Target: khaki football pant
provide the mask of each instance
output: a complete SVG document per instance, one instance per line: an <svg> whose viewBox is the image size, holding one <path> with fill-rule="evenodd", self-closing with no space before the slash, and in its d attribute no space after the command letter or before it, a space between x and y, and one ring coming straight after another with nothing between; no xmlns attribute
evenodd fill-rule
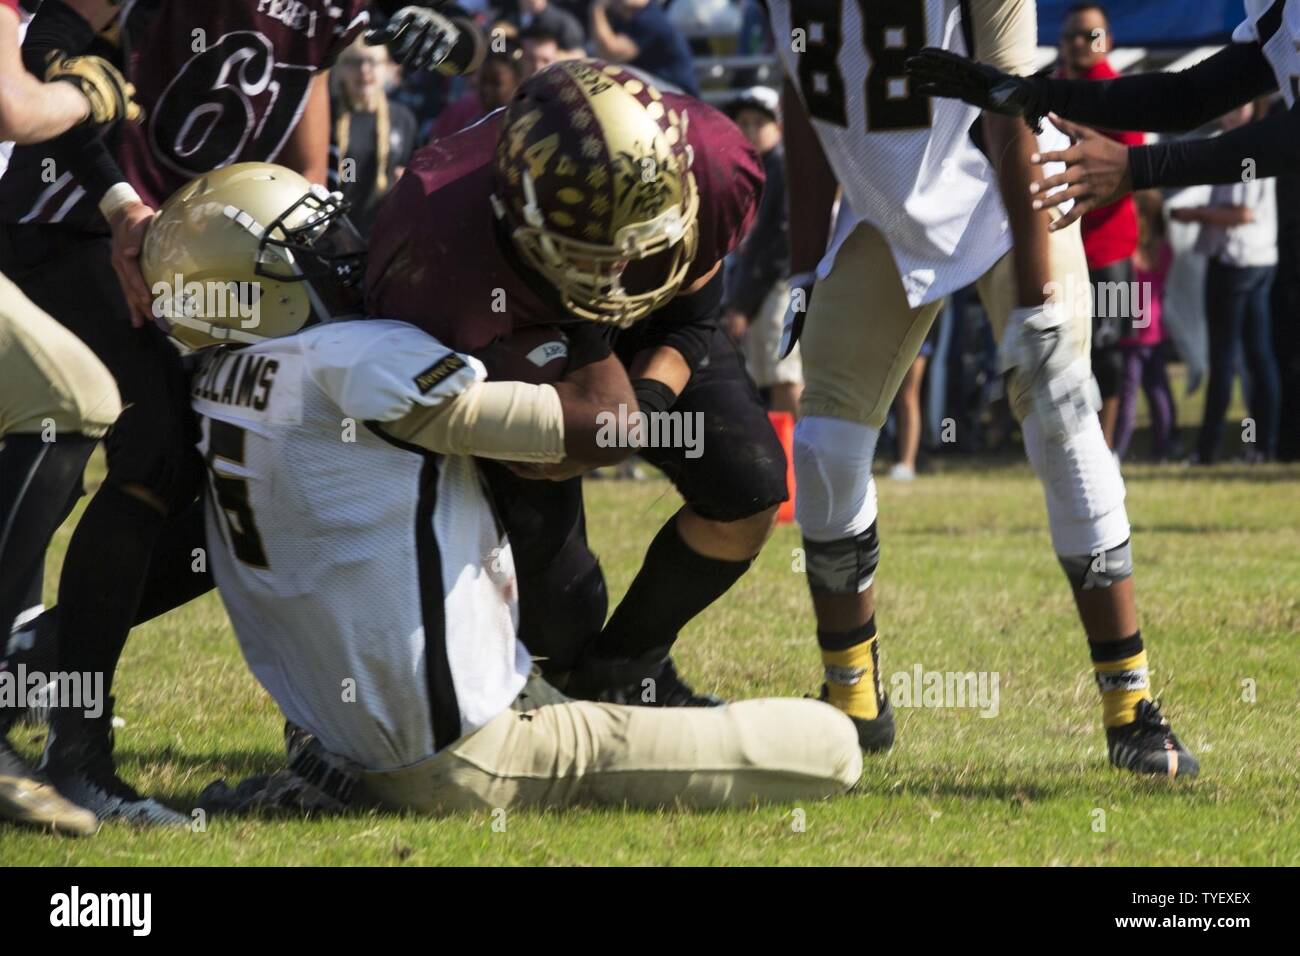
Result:
<svg viewBox="0 0 1300 956"><path fill-rule="evenodd" d="M917 356L942 303L937 302L916 308L909 307L900 276L887 243L878 230L864 221L843 241L830 274L814 286L801 339L806 386L801 401L801 415L834 417L882 428L903 377ZM1078 224L1049 236L1051 278L1066 294L1059 299L1066 312L1076 348L1085 359L1090 355L1091 309L1087 294L1089 276ZM975 284L999 343L1017 300L1012 252L1006 254ZM1025 409L1012 409L1022 418Z"/></svg>
<svg viewBox="0 0 1300 956"><path fill-rule="evenodd" d="M745 807L758 803L815 800L843 793L857 783L863 767L856 732L849 718L827 704L808 699L767 699L743 701L716 708L665 708L633 707L571 700L535 677L514 707L424 762L392 772L360 772L359 796L387 808L442 813L472 810L561 808L577 805L706 808Z"/></svg>
<svg viewBox="0 0 1300 956"><path fill-rule="evenodd" d="M122 411L115 380L97 357L73 334L30 302L12 282L0 273L0 434L44 431L52 423L55 437L59 432L78 433L92 438L102 436Z"/></svg>

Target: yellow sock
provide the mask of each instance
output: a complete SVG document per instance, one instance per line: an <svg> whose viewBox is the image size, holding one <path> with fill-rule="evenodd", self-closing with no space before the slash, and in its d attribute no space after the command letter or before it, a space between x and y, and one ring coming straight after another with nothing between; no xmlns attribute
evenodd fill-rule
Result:
<svg viewBox="0 0 1300 956"><path fill-rule="evenodd" d="M1151 699L1148 676L1148 668L1145 650L1140 650L1135 654L1118 660L1093 662L1096 679L1101 692L1103 709L1103 725L1108 728L1131 723L1136 717L1136 709L1139 701Z"/></svg>
<svg viewBox="0 0 1300 956"><path fill-rule="evenodd" d="M861 719L875 719L879 713L878 660L877 636L873 637L842 650L821 650L829 702L845 713Z"/></svg>

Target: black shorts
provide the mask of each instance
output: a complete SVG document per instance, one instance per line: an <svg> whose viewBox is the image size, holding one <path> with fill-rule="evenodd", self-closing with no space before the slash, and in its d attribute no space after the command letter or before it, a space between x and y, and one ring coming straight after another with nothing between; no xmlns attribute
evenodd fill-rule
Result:
<svg viewBox="0 0 1300 956"><path fill-rule="evenodd" d="M725 522L746 518L786 501L788 497L786 482L787 459L754 383L746 371L740 349L724 332L715 332L709 352L669 411L694 416L700 444L694 449L681 446L642 449L641 457L664 472L690 506L704 518Z"/></svg>
<svg viewBox="0 0 1300 956"><path fill-rule="evenodd" d="M194 499L200 485L201 463L195 447L198 436L197 423L190 406L188 379L178 353L162 330L152 324L136 330L112 265L110 237L52 226L0 224L0 270L38 306L79 337L105 365L116 379L124 411L105 439L110 485L139 484L165 500L170 510L178 510Z"/></svg>

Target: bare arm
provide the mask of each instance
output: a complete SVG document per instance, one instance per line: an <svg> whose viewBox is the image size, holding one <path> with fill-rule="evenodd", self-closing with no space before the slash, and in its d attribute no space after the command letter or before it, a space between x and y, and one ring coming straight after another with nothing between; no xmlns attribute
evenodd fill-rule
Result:
<svg viewBox="0 0 1300 956"><path fill-rule="evenodd" d="M24 68L18 41L18 18L10 8L0 8L0 141L12 140L20 144L39 143L53 138L89 118L90 106L85 96L72 84L63 82L43 83Z"/></svg>
<svg viewBox="0 0 1300 956"><path fill-rule="evenodd" d="M589 18L590 32L596 54L612 62L628 62L634 60L640 52L636 43L627 36L616 32L609 22L606 8L608 0L596 0L591 5Z"/></svg>
<svg viewBox="0 0 1300 956"><path fill-rule="evenodd" d="M783 89L784 140L787 168L786 177L791 261L790 270L793 275L813 271L824 254L830 231L831 216L838 186L795 86L787 77Z"/></svg>
<svg viewBox="0 0 1300 956"><path fill-rule="evenodd" d="M328 72L322 72L313 78L304 113L287 142L279 158L281 164L298 172L311 182L326 186L329 169L330 111L328 80Z"/></svg>
<svg viewBox="0 0 1300 956"><path fill-rule="evenodd" d="M983 116L984 128L994 167L998 175L1000 192L1007 210L1013 241L1013 258L1017 283L1017 307L1027 308L1042 305L1046 300L1046 291L1051 280L1049 249L1049 214L1045 211L1035 211L1028 185L1036 174L1030 159L1037 151L1037 143L1033 134L1020 118L1003 116L986 112Z"/></svg>
<svg viewBox="0 0 1300 956"><path fill-rule="evenodd" d="M1224 227L1232 227L1252 223L1255 219L1254 213L1250 208L1242 206L1206 206L1204 207L1185 207L1172 210L1170 214L1171 218L1177 221L1190 223L1194 222Z"/></svg>

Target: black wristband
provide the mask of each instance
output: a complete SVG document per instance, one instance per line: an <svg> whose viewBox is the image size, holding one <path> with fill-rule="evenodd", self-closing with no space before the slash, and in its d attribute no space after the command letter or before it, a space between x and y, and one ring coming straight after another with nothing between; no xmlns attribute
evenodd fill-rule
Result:
<svg viewBox="0 0 1300 956"><path fill-rule="evenodd" d="M639 408L643 413L664 412L675 403L677 396L665 383L652 378L641 378L635 380L631 383L638 401Z"/></svg>

